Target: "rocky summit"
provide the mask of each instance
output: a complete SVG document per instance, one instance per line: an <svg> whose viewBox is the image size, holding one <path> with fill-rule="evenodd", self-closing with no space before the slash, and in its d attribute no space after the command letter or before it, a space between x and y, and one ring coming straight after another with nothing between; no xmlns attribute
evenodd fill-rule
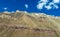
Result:
<svg viewBox="0 0 60 37"><path fill-rule="evenodd" d="M0 13L0 37L60 37L60 17L56 16L53 16L42 13L32 13L34 12L30 13L22 11L14 12L5 12L7 11Z"/></svg>

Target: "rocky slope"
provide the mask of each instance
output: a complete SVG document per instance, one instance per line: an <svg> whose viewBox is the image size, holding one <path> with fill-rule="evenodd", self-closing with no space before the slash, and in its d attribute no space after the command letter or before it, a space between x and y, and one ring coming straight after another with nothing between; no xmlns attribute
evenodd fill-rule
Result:
<svg viewBox="0 0 60 37"><path fill-rule="evenodd" d="M21 11L22 12L9 13L6 12L0 13L0 37L60 37L60 17L52 16L41 13L28 13Z"/></svg>

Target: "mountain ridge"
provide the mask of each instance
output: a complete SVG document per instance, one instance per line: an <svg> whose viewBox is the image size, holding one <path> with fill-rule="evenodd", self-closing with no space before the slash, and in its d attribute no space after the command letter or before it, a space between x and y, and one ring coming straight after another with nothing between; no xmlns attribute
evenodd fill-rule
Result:
<svg viewBox="0 0 60 37"><path fill-rule="evenodd" d="M20 11L22 12L18 11L14 13L8 13L6 12L0 13L0 29L1 35L0 33L1 36L0 37L42 37L40 36L45 37L46 36L47 37L53 37L54 36L55 37L59 37L60 35L59 36L60 32L60 24L59 26L60 22L60 17L53 16L42 13L37 13L39 14L35 13L29 13L22 11ZM4 33L5 33L5 34L4 35ZM12 34L12 35L11 36L11 34ZM44 34L44 35L43 36L43 34ZM51 35L52 36L50 36L50 35Z"/></svg>

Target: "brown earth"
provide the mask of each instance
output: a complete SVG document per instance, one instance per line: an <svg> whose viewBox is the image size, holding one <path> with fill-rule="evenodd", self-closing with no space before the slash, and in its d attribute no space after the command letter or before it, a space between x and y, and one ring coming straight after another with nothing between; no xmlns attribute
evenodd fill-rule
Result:
<svg viewBox="0 0 60 37"><path fill-rule="evenodd" d="M53 16L48 16L44 14L41 14L37 15L34 13L28 13L20 12L17 12L13 13L0 13L0 37L60 37L60 18L57 18Z"/></svg>

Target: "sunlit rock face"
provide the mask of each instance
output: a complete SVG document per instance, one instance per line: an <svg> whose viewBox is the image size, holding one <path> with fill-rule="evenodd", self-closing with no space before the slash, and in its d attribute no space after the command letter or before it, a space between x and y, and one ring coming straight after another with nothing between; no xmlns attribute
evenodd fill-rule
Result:
<svg viewBox="0 0 60 37"><path fill-rule="evenodd" d="M17 10L17 11L12 13L10 12L6 12L6 11L2 13L0 13L0 37L60 37L60 17L56 16L53 16L42 13L29 13L25 11L21 11Z"/></svg>

